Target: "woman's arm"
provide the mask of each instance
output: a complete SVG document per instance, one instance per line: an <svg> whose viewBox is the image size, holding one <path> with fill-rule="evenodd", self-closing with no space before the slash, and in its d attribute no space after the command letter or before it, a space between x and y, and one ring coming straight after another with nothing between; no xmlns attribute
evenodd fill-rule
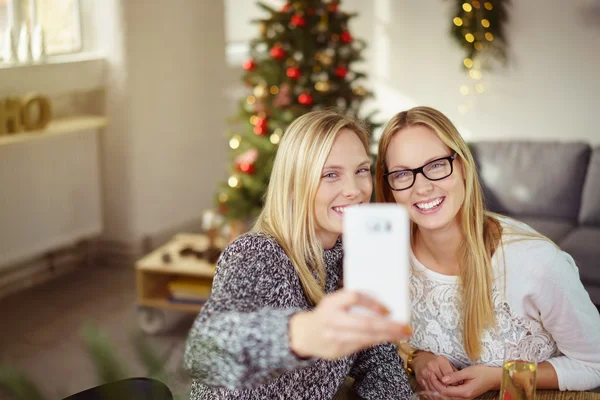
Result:
<svg viewBox="0 0 600 400"><path fill-rule="evenodd" d="M531 302L539 311L539 316L544 327L554 338L562 355L548 360L552 367L541 364L538 379L538 387L550 388L557 387L563 390L587 390L600 386L600 317L596 308L591 301L579 278L578 270L571 256L564 252L555 250L552 257L544 257L545 262L536 269L536 283ZM553 370L558 381L554 381Z"/></svg>
<svg viewBox="0 0 600 400"><path fill-rule="evenodd" d="M282 257L283 253L272 240L258 236L247 236L237 240L225 250L217 265L211 297L198 316L189 334L184 359L184 366L193 378L206 385L226 387L230 389L251 388L270 380L287 371L309 365L313 361L299 358L291 351L288 325L292 315L298 312L299 308L282 308L291 303L294 290L288 286L290 270L281 265L285 261Z"/></svg>
<svg viewBox="0 0 600 400"><path fill-rule="evenodd" d="M355 379L354 388L357 394L364 399L406 399L410 397L412 393L412 389L409 384L407 375L402 365L402 360L399 355L397 347L392 344L383 344L361 351L358 355L357 359L350 372L349 375Z"/></svg>

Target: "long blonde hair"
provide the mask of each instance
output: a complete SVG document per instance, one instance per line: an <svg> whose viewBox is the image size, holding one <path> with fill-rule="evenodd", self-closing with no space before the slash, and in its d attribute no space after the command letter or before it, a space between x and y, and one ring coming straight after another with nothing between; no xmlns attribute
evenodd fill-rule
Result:
<svg viewBox="0 0 600 400"><path fill-rule="evenodd" d="M464 347L468 356L473 360L478 359L481 353L481 336L485 328L495 324L495 316L492 295L492 285L493 277L491 259L500 240L502 231L499 221L494 217L486 215L482 190L473 156L467 145L451 121L443 113L428 107L417 107L396 114L387 124L380 140L376 166L376 202L395 202L392 192L386 183L384 175L387 171L385 159L391 141L395 134L409 126L422 125L434 131L445 145L458 154L458 161L462 164L465 177L465 199L459 212L460 223L464 233L464 238L459 251ZM411 241L414 246L418 232L417 224L411 223Z"/></svg>
<svg viewBox="0 0 600 400"><path fill-rule="evenodd" d="M323 257L323 247L316 233L314 202L321 179L322 170L338 133L342 128L347 128L355 132L365 147L368 155L369 145L369 135L366 129L352 117L340 114L331 110L318 110L302 115L291 123L285 132L278 149L274 162L263 208L252 230L256 232L264 232L274 237L282 247L290 259L298 275L307 298L315 306L324 295L326 276L325 263Z"/></svg>

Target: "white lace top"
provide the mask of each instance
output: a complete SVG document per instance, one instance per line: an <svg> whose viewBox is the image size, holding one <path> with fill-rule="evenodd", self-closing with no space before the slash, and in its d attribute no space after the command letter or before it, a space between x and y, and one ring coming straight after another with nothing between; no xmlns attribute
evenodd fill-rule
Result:
<svg viewBox="0 0 600 400"><path fill-rule="evenodd" d="M497 324L495 328L486 330L482 336L483 348L480 360L472 361L466 354L462 341L463 328L461 314L460 284L459 277L439 274L427 268L411 253L411 264L413 271L411 278L412 324L415 333L409 343L412 347L445 356L459 369L478 363L493 366L502 366L505 341L517 342L540 362L549 361L557 371L560 390L585 390L600 386L600 316L580 281L577 268L572 258L547 241L533 240L508 241L512 224L518 224L521 229L532 229L525 225L508 219L503 221L505 248L496 252L492 260L492 267L494 271L493 298Z"/></svg>

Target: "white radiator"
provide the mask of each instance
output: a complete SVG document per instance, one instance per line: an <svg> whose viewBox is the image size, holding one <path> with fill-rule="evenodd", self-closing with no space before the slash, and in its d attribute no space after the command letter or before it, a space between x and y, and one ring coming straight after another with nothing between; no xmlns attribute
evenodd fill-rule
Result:
<svg viewBox="0 0 600 400"><path fill-rule="evenodd" d="M81 117L53 122L46 132L0 137L0 271L12 265L40 255L48 251L73 244L79 240L96 236L102 232L101 194L99 152L99 134L106 121L104 117Z"/></svg>

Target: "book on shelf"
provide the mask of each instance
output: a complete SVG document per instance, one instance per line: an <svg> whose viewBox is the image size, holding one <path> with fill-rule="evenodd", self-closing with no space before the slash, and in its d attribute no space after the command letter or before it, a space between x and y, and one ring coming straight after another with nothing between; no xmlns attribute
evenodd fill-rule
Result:
<svg viewBox="0 0 600 400"><path fill-rule="evenodd" d="M178 278L171 281L167 284L167 288L170 294L170 301L177 302L189 302L202 304L210 297L212 282L188 278Z"/></svg>

